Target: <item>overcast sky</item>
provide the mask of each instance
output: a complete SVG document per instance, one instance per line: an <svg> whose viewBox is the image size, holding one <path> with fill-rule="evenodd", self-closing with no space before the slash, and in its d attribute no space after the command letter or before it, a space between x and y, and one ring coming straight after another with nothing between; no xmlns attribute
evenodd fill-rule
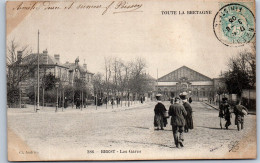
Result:
<svg viewBox="0 0 260 163"><path fill-rule="evenodd" d="M224 45L215 37L213 29L213 20L215 15L219 8L218 3L212 2L202 5L198 5L198 3L186 3L187 5L180 5L179 1L173 4L169 3L159 3L151 0L150 3L143 3L142 12L114 14L110 11L103 16L101 10L77 10L73 9L68 11L61 10L55 11L47 11L41 10L35 11L31 11L21 18L19 23L7 23L7 40L14 38L23 45L28 45L32 48L34 52L37 52L37 31L40 30L40 51L47 49L50 54L60 54L61 61L65 63L66 61L73 62L78 55L82 65L85 58L89 70L94 73L103 71L104 60L104 56L112 56L120 58L127 61L137 57L141 57L145 59L147 63L147 73L156 78L157 68L160 77L184 65L212 78L219 76L221 70L225 70L228 58L235 55L244 50L250 51L250 45L239 47L229 47ZM161 10L185 10L198 10L197 6L201 10L209 10L213 13L209 15L162 15ZM11 17L15 20L15 16L19 15L23 11L10 10ZM104 5L110 4L107 1Z"/></svg>

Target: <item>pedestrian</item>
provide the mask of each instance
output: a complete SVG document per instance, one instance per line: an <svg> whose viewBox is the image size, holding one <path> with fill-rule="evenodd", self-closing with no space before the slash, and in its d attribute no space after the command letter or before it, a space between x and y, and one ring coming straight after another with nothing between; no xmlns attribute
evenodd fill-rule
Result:
<svg viewBox="0 0 260 163"><path fill-rule="evenodd" d="M184 139L183 134L185 123L185 118L184 118L187 114L187 113L184 107L180 103L180 99L179 97L175 97L174 102L174 104L170 105L169 112L169 116L171 116L171 122L173 134L174 140L174 142L177 148L179 148L179 144L181 147L185 146L183 144Z"/></svg>
<svg viewBox="0 0 260 163"><path fill-rule="evenodd" d="M192 104L192 98L190 96L188 100L190 104L191 102Z"/></svg>
<svg viewBox="0 0 260 163"><path fill-rule="evenodd" d="M170 98L170 103L173 104L174 102L174 97Z"/></svg>
<svg viewBox="0 0 260 163"><path fill-rule="evenodd" d="M76 109L80 109L80 101L78 97L76 100Z"/></svg>
<svg viewBox="0 0 260 163"><path fill-rule="evenodd" d="M223 99L222 97L222 104L220 106L220 114L223 114L223 116L226 122L225 124L225 128L228 129L228 128L231 124L231 116L230 105L228 104L228 100L225 96ZM222 127L222 122L221 124L221 129Z"/></svg>
<svg viewBox="0 0 260 163"><path fill-rule="evenodd" d="M184 129L184 132L189 132L189 129L193 129L193 122L192 113L192 109L190 105L187 100L188 99L183 99L182 102L186 112L187 112L187 115L185 117L185 121L186 121Z"/></svg>
<svg viewBox="0 0 260 163"><path fill-rule="evenodd" d="M243 130L244 122L244 116L248 114L248 109L244 106L240 104L240 100L239 102L238 100L237 105L234 106L235 121L235 125L237 125L237 127L238 131Z"/></svg>
<svg viewBox="0 0 260 163"><path fill-rule="evenodd" d="M164 114L167 110L163 104L162 105L161 98L162 95L161 94L157 94L156 97L156 98L158 102L155 106L154 111L155 114L154 119L154 127L157 127L156 130L160 130L158 129L164 130L164 128L162 127L166 126L167 122L167 118L165 123Z"/></svg>
<svg viewBox="0 0 260 163"><path fill-rule="evenodd" d="M224 109L225 111L224 106L224 102L222 98L222 102L219 107L219 116L217 117L220 117L220 126L222 130L222 118L224 118Z"/></svg>
<svg viewBox="0 0 260 163"><path fill-rule="evenodd" d="M111 101L111 105L114 105L114 98L112 96Z"/></svg>

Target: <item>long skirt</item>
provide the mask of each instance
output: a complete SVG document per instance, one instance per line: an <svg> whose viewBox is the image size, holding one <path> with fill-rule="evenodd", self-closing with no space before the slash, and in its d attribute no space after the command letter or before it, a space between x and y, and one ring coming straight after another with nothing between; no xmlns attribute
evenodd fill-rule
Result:
<svg viewBox="0 0 260 163"><path fill-rule="evenodd" d="M192 116L188 116L184 119L186 119L186 127L189 129L193 129L194 128L193 125L193 120Z"/></svg>
<svg viewBox="0 0 260 163"><path fill-rule="evenodd" d="M164 126L163 117L162 115L155 115L154 118L154 127L163 127Z"/></svg>

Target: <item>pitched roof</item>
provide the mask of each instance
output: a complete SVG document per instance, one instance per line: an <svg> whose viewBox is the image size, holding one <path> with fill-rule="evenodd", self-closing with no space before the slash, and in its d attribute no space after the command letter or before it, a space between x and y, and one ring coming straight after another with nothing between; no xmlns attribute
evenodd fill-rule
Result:
<svg viewBox="0 0 260 163"><path fill-rule="evenodd" d="M79 71L88 73L89 74L95 74L93 73L92 73L82 66L81 65L77 65L74 63L65 62L67 63L63 64L63 66L67 67L72 70L77 69L75 68L79 69Z"/></svg>
<svg viewBox="0 0 260 163"><path fill-rule="evenodd" d="M43 53L40 53L39 56L39 64L46 64L45 60L46 61L47 59L47 64L51 65L58 64L56 65L61 65L60 61L57 60L53 57L48 54L47 55ZM37 61L37 53L33 53L27 56L22 59L22 63L20 64L29 64L36 63ZM48 56L47 57L47 58L44 57Z"/></svg>
<svg viewBox="0 0 260 163"><path fill-rule="evenodd" d="M179 68L159 78L158 81L177 81L184 77L187 78L189 78L190 81L201 80L203 81L208 80L212 80L211 78L204 75L186 66L183 66ZM197 74L195 75L189 75L186 73L193 74Z"/></svg>

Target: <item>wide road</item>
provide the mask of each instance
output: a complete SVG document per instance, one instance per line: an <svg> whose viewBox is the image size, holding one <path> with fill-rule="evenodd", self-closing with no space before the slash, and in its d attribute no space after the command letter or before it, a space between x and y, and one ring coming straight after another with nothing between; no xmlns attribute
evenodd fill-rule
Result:
<svg viewBox="0 0 260 163"><path fill-rule="evenodd" d="M229 130L221 129L219 124L218 111L211 107L201 102L194 102L191 104L193 111L194 129L188 133L184 133L184 147L180 149L175 147L169 118L167 127L163 130L155 131L153 125L154 113L153 111L155 102L148 102L143 104L134 104L129 108L125 106L105 109L105 107L99 108L92 107L84 108L82 111L71 108L55 113L53 108L46 108L36 113L33 112L33 108L19 109L8 109L9 157L11 159L21 158L35 160L39 159L48 160L62 160L66 159L73 160L86 160L94 159L98 160L109 159L128 159L132 160L145 159L164 159L221 158L227 158L254 157L256 154L256 115L248 115L245 119L245 130L238 132L234 123L234 114L232 117L232 124ZM167 108L169 108L169 102L164 102ZM28 153L31 151L35 153Z"/></svg>

